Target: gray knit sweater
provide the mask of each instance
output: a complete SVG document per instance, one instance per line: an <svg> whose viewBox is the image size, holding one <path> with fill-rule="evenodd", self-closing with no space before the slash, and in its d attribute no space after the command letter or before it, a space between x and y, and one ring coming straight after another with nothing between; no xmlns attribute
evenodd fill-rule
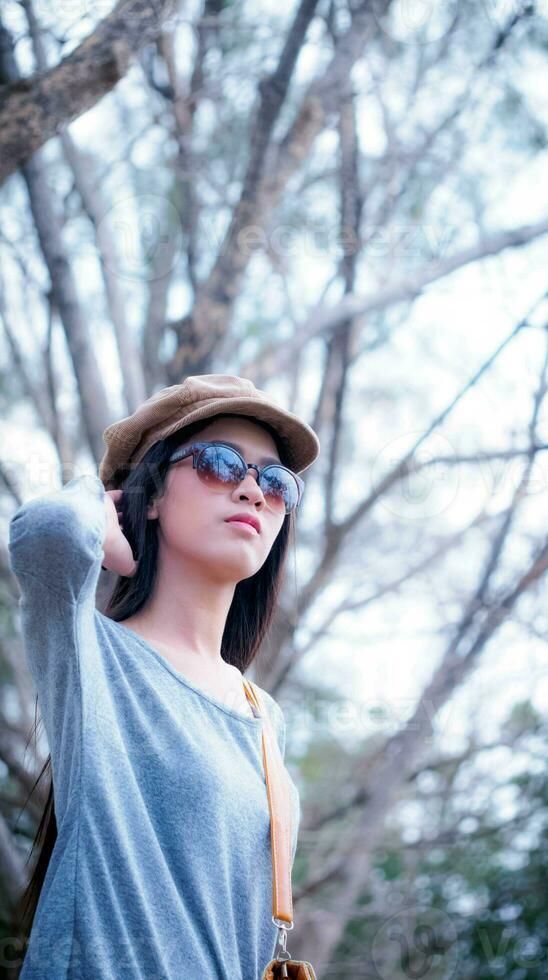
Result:
<svg viewBox="0 0 548 980"><path fill-rule="evenodd" d="M86 473L57 490L24 503L10 522L9 558L21 590L20 609L25 655L35 682L52 761L58 835L42 889L20 980L258 980L274 949L277 929L272 921L272 868L269 813L261 745L262 720L241 714L202 691L137 634L102 614L96 607L96 590L104 553L105 516L103 483L96 475ZM283 755L285 748L285 720L279 704L260 687L263 702L274 723ZM298 790L291 779L293 802L292 862L295 856L300 810Z"/></svg>

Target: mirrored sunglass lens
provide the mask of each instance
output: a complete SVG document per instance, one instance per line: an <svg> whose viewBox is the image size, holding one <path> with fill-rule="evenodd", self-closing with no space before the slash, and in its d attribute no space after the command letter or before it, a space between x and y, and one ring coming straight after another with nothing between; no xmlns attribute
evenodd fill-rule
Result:
<svg viewBox="0 0 548 980"><path fill-rule="evenodd" d="M230 487L235 487L245 478L246 472L238 455L228 447L211 446L203 449L198 457L197 470L201 479L210 489L223 491ZM291 474L280 467L271 466L261 475L260 486L268 505L274 510L288 513L296 506L298 499L298 486Z"/></svg>
<svg viewBox="0 0 548 980"><path fill-rule="evenodd" d="M203 482L207 484L211 489L225 489L229 486L235 486L245 477L241 462L237 454L228 448L212 446L204 448L198 458L197 465L198 473Z"/></svg>
<svg viewBox="0 0 548 980"><path fill-rule="evenodd" d="M279 467L268 467L261 477L260 484L266 500L273 509L289 512L296 506L298 498L298 489L297 484L291 474Z"/></svg>

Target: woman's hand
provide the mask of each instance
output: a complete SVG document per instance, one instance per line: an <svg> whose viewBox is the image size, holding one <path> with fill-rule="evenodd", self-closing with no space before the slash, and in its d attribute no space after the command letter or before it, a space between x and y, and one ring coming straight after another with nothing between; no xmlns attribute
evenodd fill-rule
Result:
<svg viewBox="0 0 548 980"><path fill-rule="evenodd" d="M131 547L123 532L123 525L115 503L121 500L123 493L122 488L109 491L105 491L104 501L106 522L105 537L103 544L104 556L102 566L124 577L133 577L137 570L138 562L134 559Z"/></svg>

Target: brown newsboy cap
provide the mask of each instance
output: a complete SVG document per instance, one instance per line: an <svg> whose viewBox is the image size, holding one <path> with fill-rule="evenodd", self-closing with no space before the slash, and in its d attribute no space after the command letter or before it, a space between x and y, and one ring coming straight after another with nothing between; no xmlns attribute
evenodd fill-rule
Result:
<svg viewBox="0 0 548 980"><path fill-rule="evenodd" d="M152 395L131 415L108 426L102 434L107 449L100 463L99 476L106 489L116 489L119 484L118 473L136 466L153 444L198 420L212 418L222 413L234 413L264 421L273 427L285 451L285 464L298 473L303 472L320 454L320 442L314 430L295 414L282 408L248 379L224 374L204 374L187 377L182 383L163 388Z"/></svg>

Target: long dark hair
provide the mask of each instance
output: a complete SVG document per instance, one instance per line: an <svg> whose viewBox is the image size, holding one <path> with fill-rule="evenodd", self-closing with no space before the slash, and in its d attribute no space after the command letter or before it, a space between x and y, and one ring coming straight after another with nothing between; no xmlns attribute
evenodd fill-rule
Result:
<svg viewBox="0 0 548 980"><path fill-rule="evenodd" d="M124 489L121 506L125 534L138 561L137 571L132 578L118 576L102 613L117 621L123 620L138 612L151 594L156 573L158 550L158 521L147 517L147 509L152 498L162 493L169 468L169 458L174 449L212 422L212 418L200 420L153 444L136 467L114 473L115 484ZM270 625L280 593L290 537L294 538L294 512L286 516L267 558L257 573L237 583L222 637L221 654L225 661L236 666L244 673L256 657ZM37 853L32 873L15 911L13 922L14 934L24 951L15 977L20 974L41 890L57 836L51 763L49 755L31 791L31 795L44 776L48 776L47 798L27 862ZM282 463L286 463L284 444L275 430L265 422L253 419L255 423L264 427L273 437ZM215 417L240 417L232 413L223 413Z"/></svg>

